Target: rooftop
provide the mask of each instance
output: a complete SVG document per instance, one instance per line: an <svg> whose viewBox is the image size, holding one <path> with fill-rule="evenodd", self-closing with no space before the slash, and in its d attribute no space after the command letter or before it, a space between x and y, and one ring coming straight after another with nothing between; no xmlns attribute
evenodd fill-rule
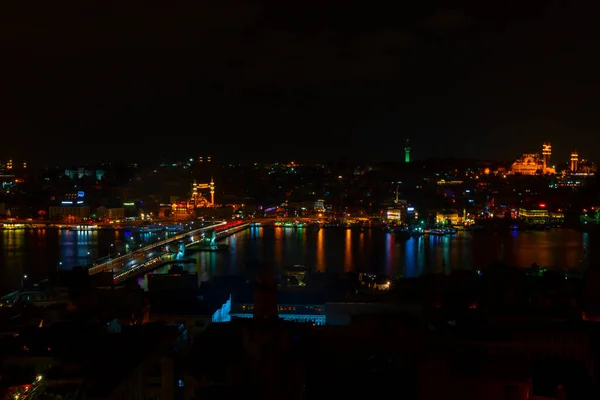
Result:
<svg viewBox="0 0 600 400"><path fill-rule="evenodd" d="M279 288L277 292L277 304L300 305L321 305L325 303L326 299L325 293L321 291L313 291L302 289L294 290L296 289L283 289ZM246 288L236 293L232 294L232 302L239 304L252 304L254 301L254 291L250 288Z"/></svg>
<svg viewBox="0 0 600 400"><path fill-rule="evenodd" d="M152 296L151 309L152 314L189 315L200 315L211 316L227 302L229 296L224 294L200 295L198 291L162 291Z"/></svg>

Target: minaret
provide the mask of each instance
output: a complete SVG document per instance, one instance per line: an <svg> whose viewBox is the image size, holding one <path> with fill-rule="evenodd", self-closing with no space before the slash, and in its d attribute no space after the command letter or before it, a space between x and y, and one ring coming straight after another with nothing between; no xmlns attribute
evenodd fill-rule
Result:
<svg viewBox="0 0 600 400"><path fill-rule="evenodd" d="M579 159L578 158L578 154L575 150L571 152L570 163L570 171L573 173L577 173L578 169L578 163Z"/></svg>
<svg viewBox="0 0 600 400"><path fill-rule="evenodd" d="M194 179L194 181L192 185L192 198L194 202L194 208L197 208L198 192L198 187L196 179Z"/></svg>
<svg viewBox="0 0 600 400"><path fill-rule="evenodd" d="M215 188L214 181L213 177L211 177L210 186L209 184L210 189L211 201L211 206L215 206L215 198L214 200Z"/></svg>
<svg viewBox="0 0 600 400"><path fill-rule="evenodd" d="M544 142L543 145L542 149L543 163L543 173L546 173L547 169L550 165L551 150L551 146L550 142Z"/></svg>
<svg viewBox="0 0 600 400"><path fill-rule="evenodd" d="M406 139L405 146L405 162L408 163L410 162L410 153L411 151L409 139Z"/></svg>

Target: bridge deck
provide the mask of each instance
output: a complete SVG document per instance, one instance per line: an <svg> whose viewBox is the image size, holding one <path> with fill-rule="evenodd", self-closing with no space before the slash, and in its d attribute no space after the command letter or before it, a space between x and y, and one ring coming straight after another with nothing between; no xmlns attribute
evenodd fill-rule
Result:
<svg viewBox="0 0 600 400"><path fill-rule="evenodd" d="M175 235L175 236L169 238L158 242L152 243L140 248L108 260L89 268L88 273L91 275L121 267L122 264L130 260L138 254L143 254L155 248L161 248L164 246L201 233L205 231L214 229L219 226L227 224L227 222L221 222Z"/></svg>
<svg viewBox="0 0 600 400"><path fill-rule="evenodd" d="M119 283L143 273L165 266L167 264L186 262L183 260L174 260L167 256L166 258L164 254L157 257L154 257L142 263L130 266L129 268L123 268L115 271L113 279L115 283ZM217 240L219 240L243 230L249 227L249 223L244 223L242 224L226 227L215 234ZM190 243L186 244L186 247L197 243L200 241L193 241Z"/></svg>

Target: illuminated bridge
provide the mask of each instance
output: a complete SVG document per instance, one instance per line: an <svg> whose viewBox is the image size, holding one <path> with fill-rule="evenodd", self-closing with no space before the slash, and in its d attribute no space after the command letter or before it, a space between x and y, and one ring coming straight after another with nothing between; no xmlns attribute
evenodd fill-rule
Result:
<svg viewBox="0 0 600 400"><path fill-rule="evenodd" d="M230 224L226 222L221 222L178 234L161 241L149 244L145 246L127 253L102 261L89 268L88 273L92 275L102 272L112 271L117 272L124 268L130 268L146 261L148 257L152 257L156 252L159 256L169 245L176 245L180 243L192 243L200 239L203 233L210 231L215 231L217 238L224 235L225 229Z"/></svg>
<svg viewBox="0 0 600 400"><path fill-rule="evenodd" d="M170 263L179 263L184 262L183 255L185 248L203 241L210 247L215 241L234 234L248 228L251 224L238 221L215 225L211 225L208 230L212 231L208 235L204 234L188 236L189 240L185 241L179 239L179 254L176 256L181 258L173 258L171 253L158 252L148 251L141 260L131 260L122 264L119 268L110 268L113 272L113 279L115 283L119 283L160 267Z"/></svg>

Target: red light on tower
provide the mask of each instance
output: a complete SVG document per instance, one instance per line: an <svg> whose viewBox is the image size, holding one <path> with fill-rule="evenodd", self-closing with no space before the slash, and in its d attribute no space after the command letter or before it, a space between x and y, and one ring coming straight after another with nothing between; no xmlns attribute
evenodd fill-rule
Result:
<svg viewBox="0 0 600 400"><path fill-rule="evenodd" d="M544 203L540 203L539 206L541 208L546 208L546 204Z"/></svg>

